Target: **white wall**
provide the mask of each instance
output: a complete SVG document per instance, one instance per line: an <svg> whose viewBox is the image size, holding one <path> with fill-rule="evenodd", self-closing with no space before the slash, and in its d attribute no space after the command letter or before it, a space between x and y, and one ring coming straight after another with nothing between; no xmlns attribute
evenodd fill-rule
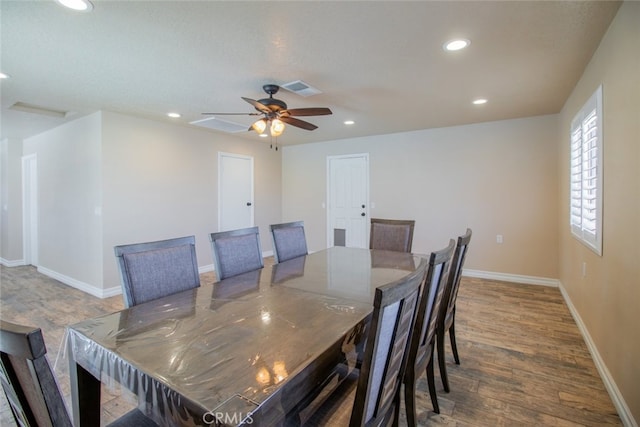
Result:
<svg viewBox="0 0 640 427"><path fill-rule="evenodd" d="M640 2L624 2L560 114L560 126L557 138L560 170L559 190L560 258L560 277L567 300L592 352L593 356L625 424L637 426L640 421L640 330L638 320L640 301L640 179ZM601 83L603 87L603 253L600 257L573 238L569 228L569 129L571 120ZM582 275L582 264L586 262L586 276Z"/></svg>
<svg viewBox="0 0 640 427"><path fill-rule="evenodd" d="M556 115L350 139L287 147L283 148L283 220L305 220L310 251L326 247L326 212L322 205L326 198L326 156L368 152L370 157L370 201L376 205L370 212L371 217L416 219L413 251L426 253L446 246L448 239L463 234L468 226L474 233L466 264L468 269L553 279L558 277L557 246L557 188ZM496 234L504 235L504 244L496 244Z"/></svg>
<svg viewBox="0 0 640 427"><path fill-rule="evenodd" d="M95 209L100 206L102 193L101 166L101 113L95 113L25 140L24 145L24 154L38 153L38 237L39 243L38 260L40 271L51 273L64 280L72 280L79 283L100 286L102 279L102 221Z"/></svg>

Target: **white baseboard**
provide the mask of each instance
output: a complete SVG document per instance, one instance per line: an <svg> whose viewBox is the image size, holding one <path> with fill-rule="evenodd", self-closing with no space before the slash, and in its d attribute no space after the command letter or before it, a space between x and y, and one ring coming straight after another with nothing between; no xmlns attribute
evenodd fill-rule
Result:
<svg viewBox="0 0 640 427"><path fill-rule="evenodd" d="M547 278L534 276L517 275L477 270L463 269L462 275L465 276L479 278L512 282L517 283L538 285L554 287L558 287L560 283L558 279Z"/></svg>
<svg viewBox="0 0 640 427"><path fill-rule="evenodd" d="M560 282L559 288L566 303L573 317L586 344L602 380L608 392L624 426L631 427L638 427L638 423L634 418L626 402L609 371L578 312L565 289Z"/></svg>
<svg viewBox="0 0 640 427"><path fill-rule="evenodd" d="M26 265L23 259L17 260L7 260L3 258L0 258L0 264L1 264L7 267L13 267L22 266Z"/></svg>
<svg viewBox="0 0 640 427"><path fill-rule="evenodd" d="M121 287L119 286L103 289L86 283L41 266L38 266L37 271L47 276L57 280L67 285L102 299L121 294Z"/></svg>

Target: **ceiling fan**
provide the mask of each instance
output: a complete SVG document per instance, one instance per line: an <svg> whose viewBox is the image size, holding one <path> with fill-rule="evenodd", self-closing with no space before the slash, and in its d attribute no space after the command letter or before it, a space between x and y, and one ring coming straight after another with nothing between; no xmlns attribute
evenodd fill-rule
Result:
<svg viewBox="0 0 640 427"><path fill-rule="evenodd" d="M280 87L274 84L266 84L262 88L270 97L257 100L244 97L242 99L253 106L257 112L243 113L201 113L205 115L245 115L258 116L262 115L263 117L252 124L248 130L253 130L262 135L268 127L269 133L273 138L281 135L285 127L285 123L303 129L311 131L318 127L313 124L296 118L293 116L308 116L329 115L333 112L328 108L320 107L289 109L284 101L272 97L279 91Z"/></svg>

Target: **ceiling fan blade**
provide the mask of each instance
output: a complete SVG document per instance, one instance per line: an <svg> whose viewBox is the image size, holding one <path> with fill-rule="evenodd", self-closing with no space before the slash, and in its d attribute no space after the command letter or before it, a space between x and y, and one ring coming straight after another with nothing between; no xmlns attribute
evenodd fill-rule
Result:
<svg viewBox="0 0 640 427"><path fill-rule="evenodd" d="M284 116L280 116L280 120L293 126L294 126L307 130L313 130L317 128L317 126L305 121L297 119L292 117Z"/></svg>
<svg viewBox="0 0 640 427"><path fill-rule="evenodd" d="M251 116L262 115L262 113L255 112L249 113L220 113L208 112L204 112L200 114L207 115L249 115Z"/></svg>
<svg viewBox="0 0 640 427"><path fill-rule="evenodd" d="M320 107L316 107L314 108L307 108L289 109L285 111L291 116L312 116L327 115L331 115L332 111L328 108Z"/></svg>
<svg viewBox="0 0 640 427"><path fill-rule="evenodd" d="M268 114L272 112L271 109L255 100L249 98L243 97L241 97L242 99L250 104L259 111L263 113Z"/></svg>

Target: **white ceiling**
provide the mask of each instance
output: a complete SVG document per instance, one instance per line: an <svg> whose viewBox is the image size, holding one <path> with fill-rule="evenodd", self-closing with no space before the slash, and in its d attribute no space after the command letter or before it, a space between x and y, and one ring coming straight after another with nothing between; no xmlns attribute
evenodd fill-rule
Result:
<svg viewBox="0 0 640 427"><path fill-rule="evenodd" d="M130 1L96 0L91 13L79 13L63 8L52 0L30 1L1 1L1 71L12 76L2 81L1 138L25 138L99 109L185 124L203 118L201 112L255 112L240 96L256 99L266 97L261 88L266 83L282 84L300 79L324 93L305 98L282 89L276 96L291 108L330 107L334 115L304 118L320 127L312 132L288 126L278 142L285 145L549 114L559 112L620 5L614 1L411 1L302 1L294 2L272 1ZM7 109L17 101L70 112L65 119ZM455 36L471 39L471 46L462 52L445 53L441 45ZM247 126L256 118L247 116L223 117ZM483 106L472 106L471 101L480 96L490 101ZM169 119L164 115L171 110L182 113L181 119ZM242 132L235 135L258 141L255 132ZM347 119L355 120L353 127L342 124Z"/></svg>

